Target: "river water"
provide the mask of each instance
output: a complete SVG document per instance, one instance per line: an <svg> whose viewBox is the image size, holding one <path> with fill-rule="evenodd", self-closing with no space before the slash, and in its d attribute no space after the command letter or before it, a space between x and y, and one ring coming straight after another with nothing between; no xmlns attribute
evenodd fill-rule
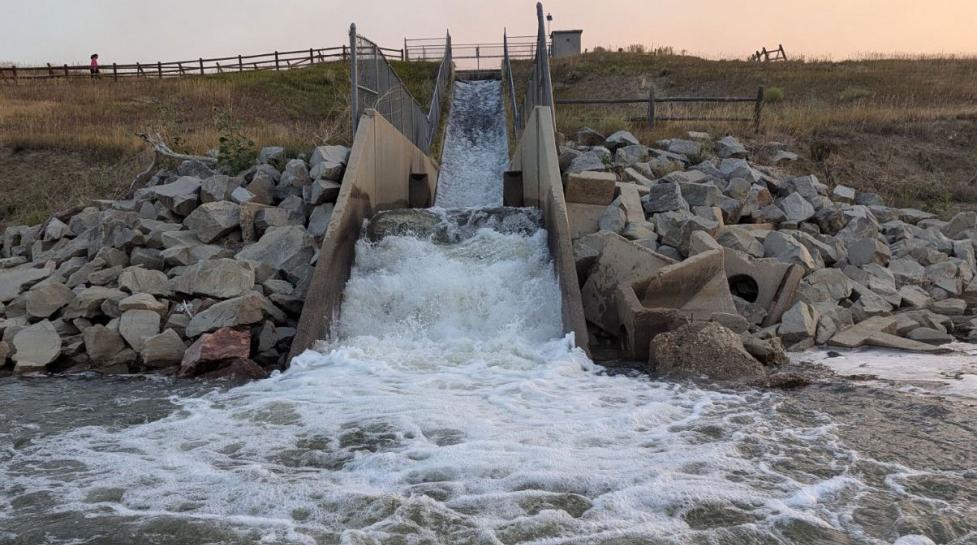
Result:
<svg viewBox="0 0 977 545"><path fill-rule="evenodd" d="M481 229L451 244L400 235L357 244L354 269L346 289L336 339L298 357L287 371L240 387L151 377L0 379L0 544L240 544L449 545L828 544L977 544L977 460L974 400L938 397L833 379L789 393L660 380L637 372L610 371L594 364L562 334L559 290L543 229L530 234ZM489 192L460 191L459 202L480 206Z"/></svg>
<svg viewBox="0 0 977 545"><path fill-rule="evenodd" d="M590 361L561 336L558 288L542 230L529 236L482 230L457 245L405 237L388 237L377 243L359 242L336 341L300 356L288 372L232 389L168 379L82 377L0 381L0 543L149 543L172 544L237 543L455 544L834 543L890 544L907 535L928 535L937 543L977 543L977 478L972 415L964 404L835 382L785 394L662 381L636 374L610 373Z"/></svg>

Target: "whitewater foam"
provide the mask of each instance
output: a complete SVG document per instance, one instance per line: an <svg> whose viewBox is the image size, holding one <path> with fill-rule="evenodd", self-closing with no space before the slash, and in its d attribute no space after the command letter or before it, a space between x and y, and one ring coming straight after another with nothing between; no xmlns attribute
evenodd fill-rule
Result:
<svg viewBox="0 0 977 545"><path fill-rule="evenodd" d="M542 230L529 237L484 230L460 244L445 244L399 236L358 244L356 262L345 294L338 339L299 356L288 371L232 390L172 400L179 409L159 421L117 429L91 425L37 440L0 458L0 527L25 534L23 499L46 495L44 510L143 535L161 530L172 542L353 543L684 543L701 538L729 544L810 535L850 526L853 500L865 486L850 470L855 456L836 444L826 420L800 430L777 424L777 395L751 391L712 391L640 377L607 374L561 335L558 287ZM785 462L806 457L829 461L814 470L784 469Z"/></svg>

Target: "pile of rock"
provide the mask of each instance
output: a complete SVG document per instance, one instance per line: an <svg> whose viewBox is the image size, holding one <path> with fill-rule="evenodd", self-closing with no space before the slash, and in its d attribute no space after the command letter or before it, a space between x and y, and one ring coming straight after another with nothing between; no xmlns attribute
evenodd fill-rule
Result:
<svg viewBox="0 0 977 545"><path fill-rule="evenodd" d="M308 158L286 159L283 147L263 148L255 166L236 176L221 175L199 160L184 161L175 171L161 170L128 200L101 200L73 213L58 215L37 226L10 226L4 231L0 254L0 367L22 374L56 371L137 372L177 372L183 376L265 376L268 370L283 367L336 197L350 150L342 146L317 146Z"/></svg>
<svg viewBox="0 0 977 545"><path fill-rule="evenodd" d="M887 207L879 196L842 185L830 188L815 176L785 176L779 168L753 164L745 146L731 135L714 141L704 133L690 133L689 139L668 139L646 147L625 130L606 137L586 128L559 150L587 321L625 347L625 357L649 358L652 367L669 367L662 359L675 340L660 335L690 322L713 321L739 334L746 350L762 359L781 344L796 352L820 343L853 348L864 344L928 352L956 339L977 341L976 212L961 212L946 222L922 210ZM797 159L795 155L773 144L773 164ZM687 330L686 338L718 338L716 334L703 335Z"/></svg>

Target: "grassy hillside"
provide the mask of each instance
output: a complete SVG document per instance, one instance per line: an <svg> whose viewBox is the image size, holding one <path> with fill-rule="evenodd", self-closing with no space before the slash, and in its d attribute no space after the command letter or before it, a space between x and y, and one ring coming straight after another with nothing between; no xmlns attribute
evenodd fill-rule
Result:
<svg viewBox="0 0 977 545"><path fill-rule="evenodd" d="M162 80L88 81L49 81L0 86L0 224L37 223L53 212L96 198L111 198L126 190L134 176L148 165L152 158L136 134L151 131L162 133L174 150L200 154L218 146L217 117L223 116L243 125L244 133L258 145L282 145L294 152L305 151L315 143L349 143L349 76L346 62L334 62L309 68L279 72L249 72ZM432 95L437 63L394 63L395 69L425 108Z"/></svg>
<svg viewBox="0 0 977 545"><path fill-rule="evenodd" d="M977 59L879 59L839 62L752 63L741 61L712 61L687 56L628 53L593 53L553 61L552 74L556 98L647 96L651 84L660 96L755 96L758 85L766 86L769 100L764 109L762 133L754 136L748 124L713 122L670 122L649 130L644 122L628 120L646 113L642 106L557 106L558 126L568 136L584 125L606 132L629 127L643 142L681 135L690 130L705 130L715 135L734 134L749 141L754 150L762 153L770 142L784 142L803 159L785 168L793 172L816 173L828 182L849 184L880 192L900 205L922 205L938 209L977 205ZM751 116L752 105L660 105L659 115ZM523 62L518 69L527 74L529 67Z"/></svg>

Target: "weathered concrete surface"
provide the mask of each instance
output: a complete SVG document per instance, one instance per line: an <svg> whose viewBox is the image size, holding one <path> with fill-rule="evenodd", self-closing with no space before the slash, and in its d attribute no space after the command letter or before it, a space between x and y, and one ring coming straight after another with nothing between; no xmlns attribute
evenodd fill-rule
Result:
<svg viewBox="0 0 977 545"><path fill-rule="evenodd" d="M436 193L437 165L378 113L370 110L361 117L337 200L319 252L319 256L307 294L289 357L293 357L310 347L316 341L327 337L332 323L338 318L344 288L354 257L354 249L363 221L380 210L410 207L410 174L426 174L431 196Z"/></svg>
<svg viewBox="0 0 977 545"><path fill-rule="evenodd" d="M853 325L839 332L830 339L828 344L845 348L853 348L867 345L872 346L918 352L941 353L952 352L948 349L897 336L897 318L892 316L875 316Z"/></svg>
<svg viewBox="0 0 977 545"><path fill-rule="evenodd" d="M583 307L587 320L607 332L616 335L620 332L621 324L617 310L616 295L619 286L623 283L649 277L661 269L675 263L675 261L617 235L608 235L603 248L603 252L581 292Z"/></svg>
<svg viewBox="0 0 977 545"><path fill-rule="evenodd" d="M576 345L589 352L588 335L573 253L571 232L567 204L564 197L558 152L553 129L554 123L552 110L547 107L536 107L529 116L508 170L521 170L523 174L524 205L541 207L548 236L548 246L555 265L561 292L561 308L564 331L574 333Z"/></svg>
<svg viewBox="0 0 977 545"><path fill-rule="evenodd" d="M734 252L726 252L725 267L727 278L733 289L733 293L767 310L767 316L762 324L766 326L778 323L783 313L793 305L799 284L804 275L804 269L800 266L781 262L774 258L756 259L750 260ZM743 293L737 293L737 286L747 291L755 290L755 296L745 298Z"/></svg>

